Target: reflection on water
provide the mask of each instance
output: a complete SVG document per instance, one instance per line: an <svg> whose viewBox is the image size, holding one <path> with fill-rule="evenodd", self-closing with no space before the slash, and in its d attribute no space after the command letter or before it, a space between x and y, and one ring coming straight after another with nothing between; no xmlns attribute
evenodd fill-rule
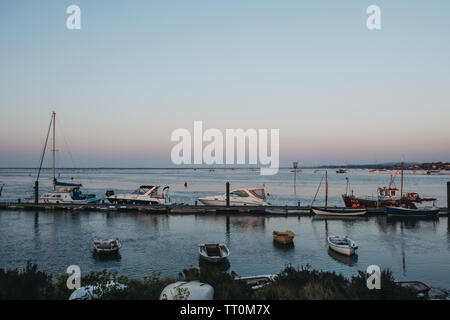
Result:
<svg viewBox="0 0 450 320"><path fill-rule="evenodd" d="M354 266L358 261L358 255L356 254L349 256L344 255L340 254L329 248L328 250L328 254L331 258L340 263L344 264L348 266Z"/></svg>
<svg viewBox="0 0 450 320"><path fill-rule="evenodd" d="M277 273L288 264L299 266L308 264L317 269L333 271L351 276L373 264L390 269L398 280L419 280L436 287L450 288L450 277L447 269L450 264L450 228L447 217L432 219L392 219L385 216L378 216L353 219L320 219L309 217L279 217L220 215L184 215L129 213L123 212L70 212L53 210L36 212L28 211L0 211L0 267L9 269L24 267L27 260L38 264L39 268L53 274L64 273L69 265L79 265L83 275L92 270L109 269L133 277L142 277L159 270L165 276L175 276L182 270L190 267L219 268L235 272L242 276ZM215 266L199 262L198 247L199 243L226 243L231 253L226 264ZM326 239L327 235L347 235L359 244L358 256L348 257L329 251ZM119 258L99 259L93 255L91 240L95 238L106 239L118 237L122 244ZM292 230L295 234L294 245L290 247L280 246L273 242L272 230Z"/></svg>
<svg viewBox="0 0 450 320"><path fill-rule="evenodd" d="M290 250L294 248L295 246L294 242L286 244L279 243L274 240L273 241L273 246L279 250L284 251Z"/></svg>
<svg viewBox="0 0 450 320"><path fill-rule="evenodd" d="M121 258L121 257L120 253L110 254L100 254L93 251L92 254L93 258L97 260L109 261L114 260L120 260Z"/></svg>
<svg viewBox="0 0 450 320"><path fill-rule="evenodd" d="M218 263L213 263L205 261L199 257L198 261L198 265L200 269L200 270L205 269L209 270L210 271L220 271L224 272L229 270L230 266L230 263L228 259L226 259Z"/></svg>

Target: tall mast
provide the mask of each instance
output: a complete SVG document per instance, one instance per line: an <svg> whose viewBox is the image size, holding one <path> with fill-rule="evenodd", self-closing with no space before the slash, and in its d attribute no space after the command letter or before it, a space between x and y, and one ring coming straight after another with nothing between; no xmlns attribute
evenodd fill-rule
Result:
<svg viewBox="0 0 450 320"><path fill-rule="evenodd" d="M53 110L52 117L52 124L53 130L52 135L53 133L52 146L52 175L53 187L53 191L55 191L55 152L55 114L56 114Z"/></svg>
<svg viewBox="0 0 450 320"><path fill-rule="evenodd" d="M403 183L404 167L404 162L402 159L401 174L401 186L400 201L400 205L402 205L403 191Z"/></svg>
<svg viewBox="0 0 450 320"><path fill-rule="evenodd" d="M325 189L325 209L327 209L328 192L328 184L327 171L326 169L325 176L325 183L326 181L325 186L326 186Z"/></svg>

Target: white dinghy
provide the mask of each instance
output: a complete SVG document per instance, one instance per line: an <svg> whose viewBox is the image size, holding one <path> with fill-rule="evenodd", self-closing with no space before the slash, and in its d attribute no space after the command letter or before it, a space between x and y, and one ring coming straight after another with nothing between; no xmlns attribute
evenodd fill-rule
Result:
<svg viewBox="0 0 450 320"><path fill-rule="evenodd" d="M343 236L329 236L327 239L328 244L330 249L331 249L341 254L343 254L349 256L354 255L357 249L358 249L358 245L351 239L346 236L342 237Z"/></svg>
<svg viewBox="0 0 450 320"><path fill-rule="evenodd" d="M184 281L180 281L170 284L164 288L160 295L159 299L162 300L213 300L214 296L214 289L211 285L195 280L190 282Z"/></svg>
<svg viewBox="0 0 450 320"><path fill-rule="evenodd" d="M206 261L214 263L218 263L223 261L229 256L230 252L226 245L224 244L203 244L199 245L199 254L202 259Z"/></svg>

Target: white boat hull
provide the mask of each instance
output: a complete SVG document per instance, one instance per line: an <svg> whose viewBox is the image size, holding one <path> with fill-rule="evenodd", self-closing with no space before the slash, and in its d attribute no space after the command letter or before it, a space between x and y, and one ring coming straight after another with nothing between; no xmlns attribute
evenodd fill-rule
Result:
<svg viewBox="0 0 450 320"><path fill-rule="evenodd" d="M199 254L202 259L208 262L214 263L218 263L222 262L228 258L230 252L228 248L223 244L203 244L199 246ZM207 252L209 251L206 248L209 246L214 247L217 251L217 255L213 255Z"/></svg>
<svg viewBox="0 0 450 320"><path fill-rule="evenodd" d="M251 199L244 201L241 199L236 199L230 198L230 206L264 206L269 205L264 201L258 201L258 199ZM217 198L213 197L207 197L205 198L200 198L198 199L202 204L210 206L226 206L226 199Z"/></svg>
<svg viewBox="0 0 450 320"><path fill-rule="evenodd" d="M143 196L127 195L126 194L122 195L118 194L120 195L116 195L108 197L107 196L107 200L115 204L151 204L162 205L166 204L166 202L164 198L144 197Z"/></svg>
<svg viewBox="0 0 450 320"><path fill-rule="evenodd" d="M364 215L368 212L366 210L356 209L346 209L341 211L337 210L336 211L330 210L323 210L315 208L312 208L313 213L317 215L328 216L359 216Z"/></svg>
<svg viewBox="0 0 450 320"><path fill-rule="evenodd" d="M345 255L350 256L355 254L358 247L356 243L352 240L348 238L344 238L350 242L346 245L339 244L335 243L332 239L336 237L328 237L327 240L330 249L338 253Z"/></svg>

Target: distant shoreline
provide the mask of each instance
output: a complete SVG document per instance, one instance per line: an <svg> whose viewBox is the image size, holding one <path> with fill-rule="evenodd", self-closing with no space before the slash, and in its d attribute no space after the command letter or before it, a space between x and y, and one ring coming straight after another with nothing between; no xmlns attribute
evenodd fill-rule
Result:
<svg viewBox="0 0 450 320"><path fill-rule="evenodd" d="M244 169L251 170L257 170L261 167L217 167L213 165L212 166L202 167L182 167L184 166L176 167L59 167L58 170L212 170L210 169L219 170L240 170ZM298 167L302 169L339 169L343 168L348 169L365 169L388 170L400 170L403 164L399 163L385 163L383 164L350 164L345 166L339 165L302 166ZM437 170L450 171L450 163L448 162L424 163L410 162L404 164L404 170ZM0 167L0 170L39 170L35 167ZM283 166L278 169L284 170L289 169L294 169L291 167ZM51 170L51 167L46 167L42 170Z"/></svg>

